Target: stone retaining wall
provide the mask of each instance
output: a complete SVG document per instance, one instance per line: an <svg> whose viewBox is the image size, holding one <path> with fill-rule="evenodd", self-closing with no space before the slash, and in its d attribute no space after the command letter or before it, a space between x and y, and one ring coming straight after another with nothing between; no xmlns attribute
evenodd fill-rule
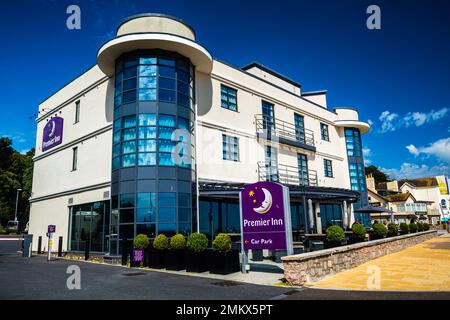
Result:
<svg viewBox="0 0 450 320"><path fill-rule="evenodd" d="M294 285L300 286L318 281L324 278L345 270L353 268L370 260L386 255L397 252L437 236L437 230L428 231L404 235L372 241L359 243L335 248L295 255L283 257L284 275L287 280Z"/></svg>

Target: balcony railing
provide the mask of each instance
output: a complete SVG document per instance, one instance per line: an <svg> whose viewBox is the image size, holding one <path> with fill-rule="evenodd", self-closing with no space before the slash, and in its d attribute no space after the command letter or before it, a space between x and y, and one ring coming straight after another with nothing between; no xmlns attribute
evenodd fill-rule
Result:
<svg viewBox="0 0 450 320"><path fill-rule="evenodd" d="M258 173L259 181L266 181L279 182L283 184L290 185L295 185L318 186L317 171L313 170L308 170L308 174L299 172L298 168L293 166L284 165L280 165L276 168L270 166L264 162L258 162Z"/></svg>
<svg viewBox="0 0 450 320"><path fill-rule="evenodd" d="M314 151L316 150L314 139L314 133L312 130L306 129L301 130L294 125L288 122L268 117L259 114L255 116L256 131L258 138L261 138L269 140L278 140L280 143L289 145Z"/></svg>

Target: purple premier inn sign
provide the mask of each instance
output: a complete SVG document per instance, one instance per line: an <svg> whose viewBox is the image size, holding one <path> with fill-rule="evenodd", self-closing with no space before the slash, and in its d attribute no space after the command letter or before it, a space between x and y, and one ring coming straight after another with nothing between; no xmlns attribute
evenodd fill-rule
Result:
<svg viewBox="0 0 450 320"><path fill-rule="evenodd" d="M59 117L52 117L45 126L43 130L43 134L42 149L43 152L52 148L62 143L63 131L63 118Z"/></svg>
<svg viewBox="0 0 450 320"><path fill-rule="evenodd" d="M271 250L280 249L284 250L288 249L289 253L292 253L292 233L289 194L289 189L281 184L270 182L258 182L244 188L240 195L242 237L244 250L254 249L267 249Z"/></svg>

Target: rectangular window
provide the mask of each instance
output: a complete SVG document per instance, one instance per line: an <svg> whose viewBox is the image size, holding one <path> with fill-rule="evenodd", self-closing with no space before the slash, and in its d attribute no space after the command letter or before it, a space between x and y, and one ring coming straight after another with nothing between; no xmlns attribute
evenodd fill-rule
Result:
<svg viewBox="0 0 450 320"><path fill-rule="evenodd" d="M304 121L304 117L300 115L295 113L294 116L295 130L296 136L296 140L299 142L305 143L305 132Z"/></svg>
<svg viewBox="0 0 450 320"><path fill-rule="evenodd" d="M76 101L75 106L75 119L74 123L78 123L79 122L80 112L80 101Z"/></svg>
<svg viewBox="0 0 450 320"><path fill-rule="evenodd" d="M239 149L238 138L225 135L222 135L223 139L223 160L238 161L239 161Z"/></svg>
<svg viewBox="0 0 450 320"><path fill-rule="evenodd" d="M270 146L266 146L265 158L266 180L267 181L277 181L279 180L278 173L278 166L277 155L278 153L276 148Z"/></svg>
<svg viewBox="0 0 450 320"><path fill-rule="evenodd" d="M324 171L325 177L328 177L333 178L333 174L332 161L327 159L324 159Z"/></svg>
<svg viewBox="0 0 450 320"><path fill-rule="evenodd" d="M263 100L262 103L262 113L263 129L267 129L267 134L270 135L272 134L272 130L275 131L275 120L274 109L274 105L270 103Z"/></svg>
<svg viewBox="0 0 450 320"><path fill-rule="evenodd" d="M324 124L325 123L320 123L321 135L321 139L325 141L330 141L329 138L329 136L328 125Z"/></svg>
<svg viewBox="0 0 450 320"><path fill-rule="evenodd" d="M78 151L78 147L75 147L71 150L73 150L72 165L72 171L76 171L77 169L77 163Z"/></svg>
<svg viewBox="0 0 450 320"><path fill-rule="evenodd" d="M221 104L222 108L225 108L233 111L237 111L237 90L234 89L226 86L225 85L221 85Z"/></svg>
<svg viewBox="0 0 450 320"><path fill-rule="evenodd" d="M309 185L308 169L307 156L304 154L299 154L301 153L297 154L298 159L298 163L299 181L300 185L305 185L305 186Z"/></svg>

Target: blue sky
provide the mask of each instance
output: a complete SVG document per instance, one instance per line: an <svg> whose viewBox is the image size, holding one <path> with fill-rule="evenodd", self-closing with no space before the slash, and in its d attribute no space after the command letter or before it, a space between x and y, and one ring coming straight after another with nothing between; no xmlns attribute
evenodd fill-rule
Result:
<svg viewBox="0 0 450 320"><path fill-rule="evenodd" d="M25 151L35 145L35 121L29 119L37 110L37 104L95 63L97 50L105 42L114 36L117 25L125 18L136 13L151 12L165 13L179 17L193 26L197 33L197 40L217 58L239 67L256 60L301 83L306 91L327 89L329 108L347 106L359 108L361 119L373 122L373 129L363 139L367 163L381 167L393 177L414 177L450 173L450 20L450 1L443 0L425 1L377 1L325 0L305 1L279 0L177 1L173 0L155 1L144 0L134 1L84 1L16 0L1 4L0 35L3 41L0 59L1 80L0 135L12 137L16 150ZM66 7L75 3L81 7L81 30L70 31L66 27ZM366 25L366 9L372 3L381 7L381 30L367 30Z"/></svg>

